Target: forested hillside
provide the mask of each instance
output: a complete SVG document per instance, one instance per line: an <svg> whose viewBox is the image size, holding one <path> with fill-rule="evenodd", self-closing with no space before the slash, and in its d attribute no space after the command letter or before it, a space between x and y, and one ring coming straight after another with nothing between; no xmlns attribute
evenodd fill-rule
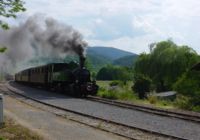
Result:
<svg viewBox="0 0 200 140"><path fill-rule="evenodd" d="M88 61L90 68L91 66L93 70L97 72L103 67L109 64L111 64L121 66L125 66L132 67L138 55L133 53L129 52L114 48L110 47L88 47L87 52L87 63Z"/></svg>
<svg viewBox="0 0 200 140"><path fill-rule="evenodd" d="M139 55L128 55L130 56L125 56L115 60L113 62L114 65L125 66L129 67L133 66L133 65L136 60L138 56Z"/></svg>
<svg viewBox="0 0 200 140"><path fill-rule="evenodd" d="M101 56L107 58L111 60L115 60L120 58L123 57L133 55L135 54L127 51L124 51L116 48L110 47L106 47L100 46L102 47L98 46L93 46L95 47L88 47L87 52L89 54L93 54Z"/></svg>

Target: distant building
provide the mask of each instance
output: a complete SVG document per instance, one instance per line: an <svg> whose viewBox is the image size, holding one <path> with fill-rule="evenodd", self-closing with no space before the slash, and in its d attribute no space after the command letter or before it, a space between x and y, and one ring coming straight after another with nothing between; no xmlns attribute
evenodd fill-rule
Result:
<svg viewBox="0 0 200 140"><path fill-rule="evenodd" d="M195 70L200 71L200 62L196 64L191 68L191 70Z"/></svg>

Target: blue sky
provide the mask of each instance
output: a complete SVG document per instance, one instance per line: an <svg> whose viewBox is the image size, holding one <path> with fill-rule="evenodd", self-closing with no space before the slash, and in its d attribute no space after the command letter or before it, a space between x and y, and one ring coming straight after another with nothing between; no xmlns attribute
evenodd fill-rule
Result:
<svg viewBox="0 0 200 140"><path fill-rule="evenodd" d="M110 46L129 51L137 53L148 51L148 45L153 42L164 40L171 38L176 43L180 45L184 44L188 45L200 53L200 1L198 0L97 0L33 0L27 0L25 6L28 10L24 13L20 14L16 22L20 22L24 20L28 17L38 13L43 14L49 17L52 17L65 24L71 25L82 33L85 39L90 46L97 45Z"/></svg>

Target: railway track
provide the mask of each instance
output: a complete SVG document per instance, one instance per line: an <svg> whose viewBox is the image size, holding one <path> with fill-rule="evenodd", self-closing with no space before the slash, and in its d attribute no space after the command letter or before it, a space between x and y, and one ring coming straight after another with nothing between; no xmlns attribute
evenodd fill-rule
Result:
<svg viewBox="0 0 200 140"><path fill-rule="evenodd" d="M69 112L83 116L98 120L100 120L104 122L108 122L113 124L116 125L121 126L132 129L136 129L147 133L153 134L158 136L162 136L166 138L175 139L183 139L183 140L185 139L177 136L174 136L158 132L150 130L139 128L132 126L126 125L115 121L109 120L99 117L95 117L95 116L82 113L76 111L61 107L57 106L44 102L41 101L36 99L22 94L17 92L10 89L9 90L10 93L7 92L7 94L16 94L23 97L27 99L29 99L41 104L54 108L60 110ZM93 97L91 96L87 98L87 100L91 100L96 102L100 102L105 104L114 105L120 107L131 109L140 110L138 111L143 111L159 115L161 115L161 114L157 111L156 113L156 108L155 111L151 111L151 112L147 110L148 108L142 110L140 106L137 108L133 106L135 105L120 102L106 99L99 98L97 97ZM133 138L122 135L120 136L126 137L130 139L135 139ZM163 114L162 115L167 116L169 116L170 115ZM155 109L148 109L150 110L154 110ZM121 135L117 133L115 133L118 135ZM171 117L172 117L172 113L170 116ZM185 119L188 120L189 120L189 118ZM194 121L196 121L195 119Z"/></svg>
<svg viewBox="0 0 200 140"><path fill-rule="evenodd" d="M24 99L28 99L43 105L50 107L52 107L52 108L57 110L60 111L60 110L65 111L79 115L86 117L92 118L93 119L97 119L103 121L104 121L103 119L94 117L89 115L84 114L71 110L70 110L63 108L59 107L49 104L42 102L38 100L36 100L32 98L22 95L22 94L11 91L10 92L0 89L0 92L4 92L3 93L12 97L26 104L30 104L28 103L27 102L17 98L16 95L19 96L23 97ZM98 129L102 130L106 132L112 133L119 136L124 137L131 140L137 140L137 139L121 134L110 131L105 129L99 128ZM94 128L98 128L96 127L95 126L82 122L83 121L78 121L75 119L71 119L69 118L67 119L83 124ZM53 112L50 113L52 113L56 115L57 116L66 118L64 116Z"/></svg>
<svg viewBox="0 0 200 140"><path fill-rule="evenodd" d="M124 103L126 102L112 100L98 97L92 96L88 96L87 99L93 101L99 102L102 103L116 106L124 108L136 110L145 112L157 115L163 116L176 118L185 120L190 121L197 123L200 123L200 114L194 112L193 114L185 113L181 112L177 112L169 110L156 108L152 107L150 107L139 105L128 103Z"/></svg>

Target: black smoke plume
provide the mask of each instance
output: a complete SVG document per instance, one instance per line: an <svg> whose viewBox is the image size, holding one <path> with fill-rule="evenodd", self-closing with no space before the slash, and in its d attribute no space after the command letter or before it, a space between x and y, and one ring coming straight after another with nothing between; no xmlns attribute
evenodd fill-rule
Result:
<svg viewBox="0 0 200 140"><path fill-rule="evenodd" d="M18 69L16 66L20 67L20 69L24 69L21 67L26 67L28 61L33 59L42 57L45 58L63 58L70 54L75 54L81 56L85 56L85 51L87 44L83 39L82 35L76 30L70 26L59 23L53 18L48 18L35 15L29 18L23 23L18 26L12 27L8 31L0 30L0 46L7 46L7 51L0 55L0 66L7 71L12 71Z"/></svg>

